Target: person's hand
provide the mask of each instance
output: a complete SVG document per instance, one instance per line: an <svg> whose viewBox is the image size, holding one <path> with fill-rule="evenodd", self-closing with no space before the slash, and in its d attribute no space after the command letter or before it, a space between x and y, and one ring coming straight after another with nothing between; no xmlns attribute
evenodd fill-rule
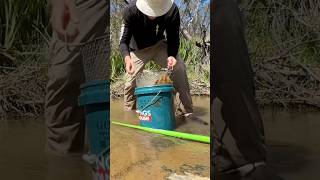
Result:
<svg viewBox="0 0 320 180"><path fill-rule="evenodd" d="M129 74L133 74L134 72L134 68L133 61L130 56L125 56L125 64L126 72Z"/></svg>
<svg viewBox="0 0 320 180"><path fill-rule="evenodd" d="M174 56L169 56L167 59L167 63L168 69L172 70L174 66L175 66L177 62L176 58L172 57Z"/></svg>
<svg viewBox="0 0 320 180"><path fill-rule="evenodd" d="M59 39L63 40L64 41L71 42L76 38L79 33L79 25L80 19L79 21L79 16L74 0L53 0L51 1L52 5L52 25L53 29L57 34Z"/></svg>

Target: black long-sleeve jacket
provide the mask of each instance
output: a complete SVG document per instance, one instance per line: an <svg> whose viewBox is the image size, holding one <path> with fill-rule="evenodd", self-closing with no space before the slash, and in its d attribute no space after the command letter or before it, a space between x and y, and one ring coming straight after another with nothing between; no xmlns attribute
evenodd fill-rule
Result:
<svg viewBox="0 0 320 180"><path fill-rule="evenodd" d="M178 8L176 4L174 3L170 10L166 14L155 19L151 20L137 8L134 1L128 5L123 11L124 27L123 33L120 42L120 50L123 57L127 56L132 51L143 49L151 46L155 44L159 41L163 39L167 39L168 49L168 56L177 57L180 42L179 35L180 21L180 17Z"/></svg>

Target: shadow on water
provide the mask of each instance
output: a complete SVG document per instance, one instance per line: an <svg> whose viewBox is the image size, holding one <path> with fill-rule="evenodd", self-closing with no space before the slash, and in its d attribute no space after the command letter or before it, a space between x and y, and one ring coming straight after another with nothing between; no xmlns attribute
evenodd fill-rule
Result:
<svg viewBox="0 0 320 180"><path fill-rule="evenodd" d="M203 107L197 106L195 107L194 108L194 112L199 116L204 116L208 114L208 111L209 107Z"/></svg>
<svg viewBox="0 0 320 180"><path fill-rule="evenodd" d="M320 172L318 168L320 165L320 144L318 143L320 136L320 111L297 110L293 109L289 110L282 110L271 108L266 108L261 111L262 117L264 121L268 147L268 158L271 167L283 177L290 180L299 180L303 179L314 180L318 180L320 176Z"/></svg>
<svg viewBox="0 0 320 180"><path fill-rule="evenodd" d="M81 159L81 155L71 157L67 156L61 157L46 153L45 148L46 136L45 129L45 125L43 117L36 119L27 119L25 118L0 120L0 179L7 180L68 180L72 179L91 180L92 178L91 170L87 163Z"/></svg>
<svg viewBox="0 0 320 180"><path fill-rule="evenodd" d="M276 171L280 173L289 173L293 172L297 173L303 171L307 168L310 161L306 156L308 154L308 150L306 148L292 144L280 145L275 145L278 143L273 142L269 142L268 149L268 161L271 167Z"/></svg>
<svg viewBox="0 0 320 180"><path fill-rule="evenodd" d="M180 115L176 115L175 117L176 123L176 128L179 129L179 127L182 127L188 124L189 123L186 119L186 118ZM195 107L194 110L194 112L197 116L202 117L207 115L208 113L208 108L199 107ZM208 119L203 119L204 121L209 122Z"/></svg>
<svg viewBox="0 0 320 180"><path fill-rule="evenodd" d="M175 116L176 122L176 127L179 127L185 125L187 123L184 117L182 117L178 115L179 116Z"/></svg>

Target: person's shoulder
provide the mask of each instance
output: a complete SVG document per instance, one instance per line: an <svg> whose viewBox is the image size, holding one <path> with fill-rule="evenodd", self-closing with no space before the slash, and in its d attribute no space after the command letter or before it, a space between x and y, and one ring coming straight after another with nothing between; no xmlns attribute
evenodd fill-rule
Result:
<svg viewBox="0 0 320 180"><path fill-rule="evenodd" d="M177 15L178 13L179 15L179 9L176 3L174 1L172 5L172 6L168 12L167 15L168 17L172 17Z"/></svg>
<svg viewBox="0 0 320 180"><path fill-rule="evenodd" d="M131 14L136 14L138 11L136 4L136 1L132 1L127 5L125 7L125 11L129 12Z"/></svg>
<svg viewBox="0 0 320 180"><path fill-rule="evenodd" d="M171 8L171 9L175 10L179 10L177 5L174 1Z"/></svg>

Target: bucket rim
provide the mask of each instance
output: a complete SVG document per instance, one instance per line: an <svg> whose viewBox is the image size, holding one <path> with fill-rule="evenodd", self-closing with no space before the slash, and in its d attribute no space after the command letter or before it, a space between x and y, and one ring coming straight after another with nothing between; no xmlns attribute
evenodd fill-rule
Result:
<svg viewBox="0 0 320 180"><path fill-rule="evenodd" d="M98 85L105 84L109 86L110 84L111 83L107 80L95 80L93 81L86 82L82 84L81 84L80 88L82 89L87 87L94 86Z"/></svg>
<svg viewBox="0 0 320 180"><path fill-rule="evenodd" d="M173 85L171 84L161 84L159 85L151 85L147 86L137 87L134 89L140 89L149 88L156 87L154 88L161 87L173 87Z"/></svg>
<svg viewBox="0 0 320 180"><path fill-rule="evenodd" d="M175 89L174 88L172 84L166 84L162 85L156 85L152 86L138 87L136 88L134 94L136 95L147 94L158 93L160 90L165 93L166 92L171 92Z"/></svg>
<svg viewBox="0 0 320 180"><path fill-rule="evenodd" d="M108 91L102 91L100 92L93 92L81 94L78 98L78 103L80 106L93 104L97 104L110 102L110 95Z"/></svg>

